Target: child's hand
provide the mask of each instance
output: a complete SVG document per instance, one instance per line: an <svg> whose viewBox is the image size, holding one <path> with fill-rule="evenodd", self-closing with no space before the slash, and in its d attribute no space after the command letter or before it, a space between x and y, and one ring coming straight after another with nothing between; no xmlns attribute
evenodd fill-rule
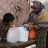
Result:
<svg viewBox="0 0 48 48"><path fill-rule="evenodd" d="M15 27L15 25L11 25L11 27Z"/></svg>

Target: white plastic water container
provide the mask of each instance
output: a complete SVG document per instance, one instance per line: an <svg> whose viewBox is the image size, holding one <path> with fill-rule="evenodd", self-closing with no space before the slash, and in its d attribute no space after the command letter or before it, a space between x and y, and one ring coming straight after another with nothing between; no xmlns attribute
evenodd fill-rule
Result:
<svg viewBox="0 0 48 48"><path fill-rule="evenodd" d="M18 27L19 33L19 41L22 42L27 42L28 40L28 31L23 27Z"/></svg>
<svg viewBox="0 0 48 48"><path fill-rule="evenodd" d="M27 42L28 40L28 32L23 26L21 27L10 28L7 34L7 41L10 43L16 43L18 41L23 42Z"/></svg>
<svg viewBox="0 0 48 48"><path fill-rule="evenodd" d="M16 43L18 40L19 36L18 33L19 35L17 28L10 28L7 34L7 41L10 43Z"/></svg>

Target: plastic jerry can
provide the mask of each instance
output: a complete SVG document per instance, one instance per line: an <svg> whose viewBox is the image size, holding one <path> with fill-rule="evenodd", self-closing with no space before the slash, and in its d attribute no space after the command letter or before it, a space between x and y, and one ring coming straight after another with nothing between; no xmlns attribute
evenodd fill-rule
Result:
<svg viewBox="0 0 48 48"><path fill-rule="evenodd" d="M19 41L22 42L27 42L28 40L28 31L22 26L23 27L18 27L19 31Z"/></svg>
<svg viewBox="0 0 48 48"><path fill-rule="evenodd" d="M7 34L7 41L10 43L16 43L18 41L19 37L18 33L19 35L18 30L17 28L10 28Z"/></svg>

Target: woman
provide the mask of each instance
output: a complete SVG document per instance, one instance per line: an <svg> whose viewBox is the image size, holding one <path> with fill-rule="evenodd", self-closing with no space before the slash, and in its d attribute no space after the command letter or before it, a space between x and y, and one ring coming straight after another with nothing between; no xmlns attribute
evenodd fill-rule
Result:
<svg viewBox="0 0 48 48"><path fill-rule="evenodd" d="M14 17L11 13L6 13L5 15L4 13L3 19L0 23L0 40L6 39L6 36L8 31L10 27L13 27L15 18Z"/></svg>
<svg viewBox="0 0 48 48"><path fill-rule="evenodd" d="M29 22L38 23L39 21L39 19L38 19L41 13L44 8L44 6L41 2L37 1L33 1L31 4L31 8L32 10L30 14L29 15L28 20Z"/></svg>
<svg viewBox="0 0 48 48"><path fill-rule="evenodd" d="M32 10L30 14L29 13L28 22L29 22L33 23L34 26L34 23L39 31L37 31L37 41L36 45L37 43L37 48L45 48L45 42L46 44L45 37L46 33L45 35L45 29L41 28L44 26L40 26L42 25L37 23L40 23L39 16L41 15L42 11L44 8L44 6L41 2L37 1L33 1L31 5ZM43 34L44 34L44 35L43 36Z"/></svg>

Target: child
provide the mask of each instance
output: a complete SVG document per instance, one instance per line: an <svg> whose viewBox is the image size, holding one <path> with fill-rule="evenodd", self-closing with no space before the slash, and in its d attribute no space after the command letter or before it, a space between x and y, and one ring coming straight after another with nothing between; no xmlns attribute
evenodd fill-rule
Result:
<svg viewBox="0 0 48 48"><path fill-rule="evenodd" d="M0 23L0 40L6 39L6 36L8 31L10 27L13 27L15 19L13 15L10 13L6 13L5 15L4 13L3 19Z"/></svg>

